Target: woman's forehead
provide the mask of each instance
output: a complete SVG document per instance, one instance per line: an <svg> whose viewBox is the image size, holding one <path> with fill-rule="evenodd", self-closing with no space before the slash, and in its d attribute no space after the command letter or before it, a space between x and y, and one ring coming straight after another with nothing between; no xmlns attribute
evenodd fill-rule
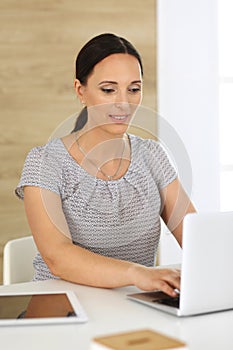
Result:
<svg viewBox="0 0 233 350"><path fill-rule="evenodd" d="M141 70L140 65L136 57L129 54L113 54L108 56L98 63L95 66L92 73L89 78L96 79L100 79L104 81L112 81L117 82L123 79L135 81L136 80L141 80Z"/></svg>

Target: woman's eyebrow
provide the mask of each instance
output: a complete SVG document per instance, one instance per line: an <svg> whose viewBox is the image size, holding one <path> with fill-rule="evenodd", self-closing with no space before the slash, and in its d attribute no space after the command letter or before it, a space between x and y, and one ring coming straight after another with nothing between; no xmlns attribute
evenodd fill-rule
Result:
<svg viewBox="0 0 233 350"><path fill-rule="evenodd" d="M98 84L98 85L105 84L116 84L118 83L114 81L110 81L106 80L107 81L103 81Z"/></svg>
<svg viewBox="0 0 233 350"><path fill-rule="evenodd" d="M106 81L102 81L97 85L108 84L117 84L115 85L119 84L115 81L111 81L107 80ZM142 81L140 80L137 80L133 81L129 84L133 84L138 83L142 84Z"/></svg>

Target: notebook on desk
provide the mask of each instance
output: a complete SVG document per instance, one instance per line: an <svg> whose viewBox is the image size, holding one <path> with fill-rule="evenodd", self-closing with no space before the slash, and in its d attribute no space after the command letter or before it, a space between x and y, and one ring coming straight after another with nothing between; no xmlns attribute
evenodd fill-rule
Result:
<svg viewBox="0 0 233 350"><path fill-rule="evenodd" d="M233 309L233 275L232 271L233 265L233 212L220 212L216 213L197 213L189 214L185 217L183 225L183 245L180 293L178 297L174 299L161 292L141 292L128 295L128 298L145 304L160 310L165 311L178 316L188 316L206 313Z"/></svg>

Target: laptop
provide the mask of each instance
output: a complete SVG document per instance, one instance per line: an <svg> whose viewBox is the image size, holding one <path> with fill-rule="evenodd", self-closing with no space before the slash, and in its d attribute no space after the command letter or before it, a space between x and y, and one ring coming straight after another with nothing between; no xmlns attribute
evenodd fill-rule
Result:
<svg viewBox="0 0 233 350"><path fill-rule="evenodd" d="M179 316L188 316L220 311L233 309L233 212L219 212L215 213L197 213L187 214L184 219L183 226L183 246L181 276L181 284L179 294L177 298L171 298L161 291L136 293L128 295L129 299L142 303L154 308Z"/></svg>

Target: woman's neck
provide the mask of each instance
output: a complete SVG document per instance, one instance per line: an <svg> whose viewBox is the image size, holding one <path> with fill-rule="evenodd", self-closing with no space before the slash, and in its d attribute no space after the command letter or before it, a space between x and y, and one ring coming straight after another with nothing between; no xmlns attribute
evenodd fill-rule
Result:
<svg viewBox="0 0 233 350"><path fill-rule="evenodd" d="M103 136L98 133L91 133L77 132L63 138L63 141L72 157L88 172L93 175L104 180L113 180L122 177L126 172L129 166L131 159L131 147L130 140L127 134L119 135L112 137Z"/></svg>
<svg viewBox="0 0 233 350"><path fill-rule="evenodd" d="M128 141L128 137L126 133L122 134L111 134L101 130L101 131L96 128L91 130L83 130L79 131L76 135L76 139L77 139L80 146L84 149L86 153L91 153L97 157L103 154L114 157L118 158L120 156L120 152L123 146L127 146Z"/></svg>

